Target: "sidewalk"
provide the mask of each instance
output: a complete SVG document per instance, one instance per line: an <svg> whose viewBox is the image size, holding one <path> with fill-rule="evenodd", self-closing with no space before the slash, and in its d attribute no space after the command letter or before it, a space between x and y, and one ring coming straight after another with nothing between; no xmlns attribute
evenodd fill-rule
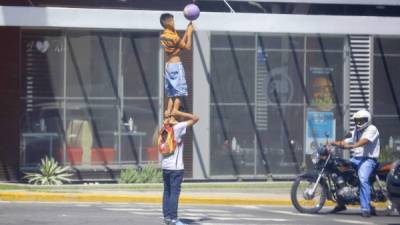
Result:
<svg viewBox="0 0 400 225"><path fill-rule="evenodd" d="M47 186L19 185L15 187L3 188L0 192L0 200L5 201L30 201L53 202L91 202L114 203L161 203L162 193L162 185L158 184L150 185L105 185L77 185ZM246 183L203 183L199 184L191 183L184 183L182 189L180 201L183 204L204 204L211 205L215 204L222 205L230 204L241 205L291 205L290 198L290 182L254 182Z"/></svg>

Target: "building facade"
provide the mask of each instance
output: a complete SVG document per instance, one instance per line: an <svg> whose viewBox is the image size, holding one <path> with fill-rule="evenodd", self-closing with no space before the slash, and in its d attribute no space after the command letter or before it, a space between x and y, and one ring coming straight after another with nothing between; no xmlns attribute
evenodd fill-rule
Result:
<svg viewBox="0 0 400 225"><path fill-rule="evenodd" d="M184 156L187 179L256 179L293 177L309 165L309 154L329 135L328 139L339 139L352 127L351 114L360 109L369 109L373 115L373 121L381 131L382 159L400 155L400 16L399 5L391 1L384 2L384 6L372 2L348 4L334 0L327 4L310 0L279 3L272 1L258 1L256 5L241 1L230 1L238 13L228 13L225 5L215 1L197 1L202 11L200 18L195 22L196 30L193 41L193 50L184 54L183 58L190 94L185 100L183 108L200 116L201 120L186 136ZM159 15L167 10L175 15L177 29L182 31L187 23L180 10L187 2L179 0L165 6L162 0L139 4L132 1L88 1L76 4L47 1L35 1L15 3L7 2L0 9L1 69L2 93L0 97L4 107L2 111L0 176L2 180L19 180L24 171L35 170L41 159L46 156L55 157L61 164L71 166L77 180L116 180L122 168L158 163L159 156L153 142L162 117L164 101L163 84L164 56L159 44Z"/></svg>

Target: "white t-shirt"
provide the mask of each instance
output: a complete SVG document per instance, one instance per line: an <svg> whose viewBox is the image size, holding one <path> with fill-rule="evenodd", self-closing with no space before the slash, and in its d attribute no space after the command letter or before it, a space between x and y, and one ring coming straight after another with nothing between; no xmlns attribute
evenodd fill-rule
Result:
<svg viewBox="0 0 400 225"><path fill-rule="evenodd" d="M369 125L368 127L361 131L357 131L355 130L350 133L352 133L352 137L345 139L345 142L354 144L358 142L359 140L363 139L367 139L368 141L369 142L365 145L357 148L352 149L353 155L353 157L365 157L378 158L380 153L380 147L379 132L377 128L373 125Z"/></svg>
<svg viewBox="0 0 400 225"><path fill-rule="evenodd" d="M173 126L175 138L177 143L177 146L174 152L174 154L167 156L162 156L162 160L161 163L162 169L171 170L182 170L184 169L183 158L183 152L184 146L182 138L186 134L187 122L180 122Z"/></svg>

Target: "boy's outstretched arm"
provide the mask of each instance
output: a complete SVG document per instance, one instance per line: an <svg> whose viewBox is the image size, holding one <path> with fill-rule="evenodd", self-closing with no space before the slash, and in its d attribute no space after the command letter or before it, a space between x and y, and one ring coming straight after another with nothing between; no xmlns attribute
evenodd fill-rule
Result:
<svg viewBox="0 0 400 225"><path fill-rule="evenodd" d="M187 50L191 50L192 46L192 39L193 25L191 22L188 26L186 31L185 34L187 34L186 40L185 43L186 43L185 45L185 49Z"/></svg>
<svg viewBox="0 0 400 225"><path fill-rule="evenodd" d="M187 28L183 37L178 41L177 46L173 52L172 51L171 55L175 55L179 53L182 49L189 50L191 49L192 45L192 39L193 25L190 23Z"/></svg>
<svg viewBox="0 0 400 225"><path fill-rule="evenodd" d="M199 117L195 115L188 113L179 111L175 111L173 116L180 116L185 118L185 122L187 122L187 126L189 127L194 125L195 124L199 121Z"/></svg>
<svg viewBox="0 0 400 225"><path fill-rule="evenodd" d="M180 40L179 47L181 49L190 50L192 47L192 39L193 25L194 24L190 23L189 24L182 39Z"/></svg>

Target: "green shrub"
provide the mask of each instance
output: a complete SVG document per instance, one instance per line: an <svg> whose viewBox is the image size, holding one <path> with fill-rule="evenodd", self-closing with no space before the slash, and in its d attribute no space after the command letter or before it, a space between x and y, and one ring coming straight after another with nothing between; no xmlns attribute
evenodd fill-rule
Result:
<svg viewBox="0 0 400 225"><path fill-rule="evenodd" d="M37 185L60 185L64 183L62 182L68 182L68 184L71 180L67 178L73 174L67 173L68 167L59 166L57 162L53 158L49 158L46 156L45 158L41 160L40 171L40 173L25 173L24 179L27 179L29 183Z"/></svg>
<svg viewBox="0 0 400 225"><path fill-rule="evenodd" d="M155 166L151 164L149 164L140 169L129 168L122 170L119 179L119 183L160 183L162 180L162 171Z"/></svg>

